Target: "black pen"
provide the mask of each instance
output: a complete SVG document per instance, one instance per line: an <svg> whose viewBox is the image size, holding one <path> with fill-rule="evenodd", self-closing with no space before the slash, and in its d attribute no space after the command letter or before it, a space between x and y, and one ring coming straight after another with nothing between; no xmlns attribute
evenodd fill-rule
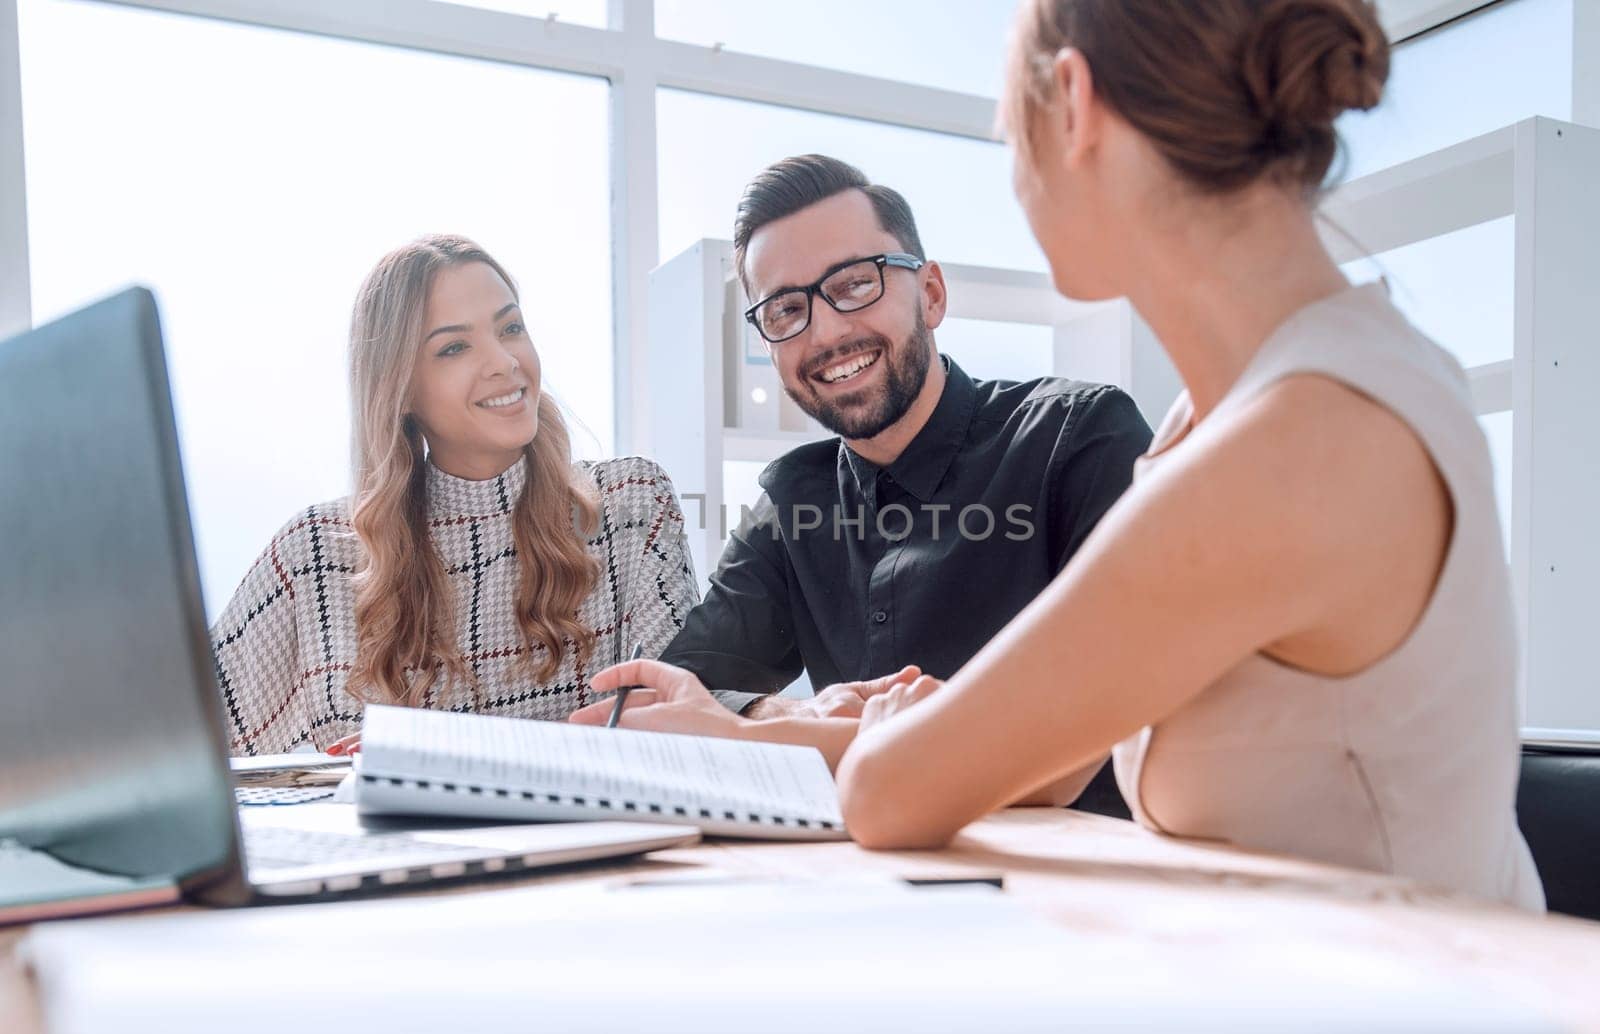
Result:
<svg viewBox="0 0 1600 1034"><path fill-rule="evenodd" d="M636 686L623 686L617 690L613 709L606 723L607 728L617 728L629 692ZM638 642L635 647L630 660L636 661L642 657L642 642Z"/></svg>

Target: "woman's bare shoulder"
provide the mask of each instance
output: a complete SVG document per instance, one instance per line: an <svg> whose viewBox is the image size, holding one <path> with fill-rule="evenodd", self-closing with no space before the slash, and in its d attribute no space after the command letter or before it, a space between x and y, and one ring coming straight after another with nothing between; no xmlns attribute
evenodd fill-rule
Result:
<svg viewBox="0 0 1600 1034"><path fill-rule="evenodd" d="M1338 635L1352 656L1379 656L1408 630L1430 597L1450 539L1453 520L1449 492L1422 439L1399 415L1369 396L1338 381L1318 375L1295 375L1272 385L1244 404L1221 412L1195 429L1190 449L1175 450L1160 474L1173 483L1174 516L1202 522L1206 547L1218 564L1238 564L1242 577L1259 588L1262 599L1297 611L1297 627L1284 630Z"/></svg>

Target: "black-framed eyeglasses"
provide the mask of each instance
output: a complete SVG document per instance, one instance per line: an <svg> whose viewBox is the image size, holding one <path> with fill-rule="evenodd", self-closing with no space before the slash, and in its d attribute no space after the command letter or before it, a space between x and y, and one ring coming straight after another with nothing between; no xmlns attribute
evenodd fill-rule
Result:
<svg viewBox="0 0 1600 1034"><path fill-rule="evenodd" d="M836 312L847 313L867 308L881 298L884 292L884 267L891 266L916 271L925 264L924 260L906 253L888 253L847 261L831 269L810 286L782 289L745 310L745 318L770 345L780 343L805 332L811 320L813 298L820 295Z"/></svg>

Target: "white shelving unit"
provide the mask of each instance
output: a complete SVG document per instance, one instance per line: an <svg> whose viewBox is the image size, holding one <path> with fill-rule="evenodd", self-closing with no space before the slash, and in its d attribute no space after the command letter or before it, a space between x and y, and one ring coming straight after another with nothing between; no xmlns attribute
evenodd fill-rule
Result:
<svg viewBox="0 0 1600 1034"><path fill-rule="evenodd" d="M653 270L650 282L650 329L651 440L656 458L672 473L683 502L695 567L704 584L739 516L737 502L727 505L724 462L769 462L795 447L828 436L785 397L761 342L741 317L748 304L733 271L731 242L706 238ZM1046 275L1035 272L941 263L949 293L948 318L1049 328L1051 344L1048 367L1029 372L1031 377L1053 374L1120 385L1133 396L1153 423L1164 413L1179 389L1179 380L1153 336L1125 302L1075 303L1059 297Z"/></svg>
<svg viewBox="0 0 1600 1034"><path fill-rule="evenodd" d="M1511 559L1522 647L1520 687L1526 741L1600 743L1600 668L1590 651L1600 613L1592 603L1600 578L1600 539L1593 532L1600 509L1600 446L1592 415L1600 398L1600 130L1544 118L1531 118L1348 183L1330 195L1322 209L1339 230L1329 229L1325 239L1339 261L1382 252L1508 216L1514 221L1514 306L1512 359L1469 369L1479 414L1512 411L1513 441Z"/></svg>

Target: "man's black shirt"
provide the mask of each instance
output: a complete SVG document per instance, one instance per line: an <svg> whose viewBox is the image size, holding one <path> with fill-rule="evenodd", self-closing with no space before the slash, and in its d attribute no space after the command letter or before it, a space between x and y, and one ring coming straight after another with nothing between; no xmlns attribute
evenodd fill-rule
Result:
<svg viewBox="0 0 1600 1034"><path fill-rule="evenodd" d="M705 598L661 658L692 671L730 707L741 711L759 694L780 690L805 669L815 687L884 675L912 663L934 677L949 678L1051 581L1130 482L1133 462L1150 445L1151 431L1130 397L1114 387L1054 378L1026 382L974 381L946 357L947 383L929 422L890 466L879 469L836 438L799 447L767 466L759 480L765 492L749 520L731 536Z"/></svg>

